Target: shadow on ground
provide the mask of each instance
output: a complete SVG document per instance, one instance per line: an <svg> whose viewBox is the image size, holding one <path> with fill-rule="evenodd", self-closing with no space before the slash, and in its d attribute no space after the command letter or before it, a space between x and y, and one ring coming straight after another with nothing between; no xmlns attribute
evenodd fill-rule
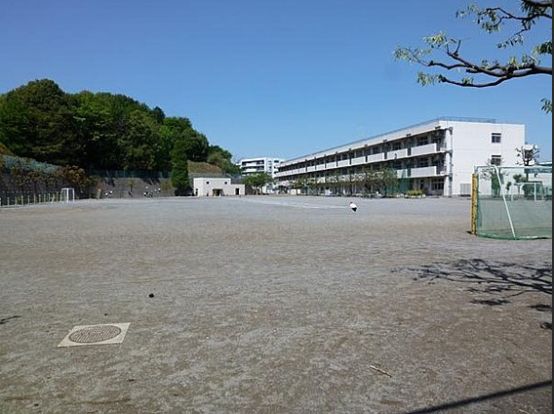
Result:
<svg viewBox="0 0 554 414"><path fill-rule="evenodd" d="M488 306L501 306L511 303L510 298L521 295L531 293L538 294L546 300L551 302L552 290L552 263L547 263L536 265L527 265L516 263L486 261L482 259L472 259L446 263L436 263L415 268L394 269L398 273L407 273L418 281L425 281L432 284L438 281L445 281L467 285L465 290L479 296L471 300L472 304ZM536 311L546 313L552 313L552 305L548 303L538 303L528 307ZM546 321L539 324L542 329L552 330L552 322Z"/></svg>
<svg viewBox="0 0 554 414"><path fill-rule="evenodd" d="M442 412L453 409L466 407L470 405L487 401L508 397L514 395L552 387L552 379L545 381L526 385L509 389L465 399L430 407L420 409L406 413L404 414L425 414Z"/></svg>
<svg viewBox="0 0 554 414"><path fill-rule="evenodd" d="M512 263L487 261L482 259L471 259L448 263L436 263L415 268L395 269L396 273L408 271L410 275L414 275L414 279L430 282L441 280L467 284L467 291L480 294L490 294L491 298L477 300L473 302L493 306L503 305L509 302L507 298L528 293L540 293L552 296L552 265L547 263L535 266ZM539 311L551 311L551 306L547 304L532 305Z"/></svg>

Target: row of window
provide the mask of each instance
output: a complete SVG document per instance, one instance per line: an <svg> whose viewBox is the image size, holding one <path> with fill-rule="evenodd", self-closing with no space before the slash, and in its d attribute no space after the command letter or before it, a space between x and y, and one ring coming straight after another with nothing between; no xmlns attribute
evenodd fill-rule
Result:
<svg viewBox="0 0 554 414"><path fill-rule="evenodd" d="M314 160L309 160L305 162L280 167L281 172L303 168L335 163L335 162L344 161L351 159L365 157L372 155L383 154L384 152L386 160L387 151L397 151L403 149L401 142L397 142L389 145L381 145L368 148L351 151L319 158ZM423 145L427 145L429 143L426 137ZM437 141L433 140L433 143L442 143Z"/></svg>
<svg viewBox="0 0 554 414"><path fill-rule="evenodd" d="M388 145L386 144L363 149L360 149L335 155L319 158L315 160L311 160L300 164L284 166L279 169L283 172L300 168L310 167L322 165L324 164L347 160L351 158L360 158L360 157L379 154L388 151L397 151L403 149L402 141L396 141ZM442 137L438 136L433 137L425 135L417 138L416 142L418 147L432 143L443 143ZM491 142L495 144L500 144L502 141L502 133L491 133ZM501 156L493 155L491 159L491 164L496 165L500 165L501 161Z"/></svg>
<svg viewBox="0 0 554 414"><path fill-rule="evenodd" d="M430 157L423 157L413 158L404 162L399 160L393 161L393 168L400 169L402 168L401 165L405 165L409 168L427 167L432 165L436 165L440 162L435 160L443 159L442 157L432 156ZM317 162L314 160L305 163L288 166L279 168L279 172L282 173L297 169L302 169L306 167L312 167L318 165L322 165L324 162ZM332 159L327 163L331 164L335 162L335 157L327 157ZM370 164L366 167L372 168L374 164ZM337 158L337 161L341 160Z"/></svg>

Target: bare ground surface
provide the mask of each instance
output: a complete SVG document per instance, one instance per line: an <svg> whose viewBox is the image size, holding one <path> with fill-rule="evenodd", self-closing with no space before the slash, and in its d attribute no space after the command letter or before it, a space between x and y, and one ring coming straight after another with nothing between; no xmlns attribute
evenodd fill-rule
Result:
<svg viewBox="0 0 554 414"><path fill-rule="evenodd" d="M105 200L0 210L0 413L150 413L154 412L359 413L461 412L466 413L551 413L552 310L552 241L502 241L476 238L468 234L469 200L440 199L406 200L356 200L360 208L356 214L347 209L348 199L295 197L208 199ZM129 330L123 344L59 348L58 344L74 325L129 322Z"/></svg>

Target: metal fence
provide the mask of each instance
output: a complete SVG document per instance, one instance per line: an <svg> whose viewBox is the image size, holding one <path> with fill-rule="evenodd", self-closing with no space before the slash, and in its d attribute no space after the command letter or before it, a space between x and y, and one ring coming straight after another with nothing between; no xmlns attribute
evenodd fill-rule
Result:
<svg viewBox="0 0 554 414"><path fill-rule="evenodd" d="M4 192L0 192L0 207L12 207L30 205L34 204L53 203L62 201L62 197L61 193L57 192L39 193L24 193Z"/></svg>
<svg viewBox="0 0 554 414"><path fill-rule="evenodd" d="M540 166L524 167L484 166L476 168L473 180L472 209L472 232L480 236L503 239L519 239L552 238L552 168Z"/></svg>

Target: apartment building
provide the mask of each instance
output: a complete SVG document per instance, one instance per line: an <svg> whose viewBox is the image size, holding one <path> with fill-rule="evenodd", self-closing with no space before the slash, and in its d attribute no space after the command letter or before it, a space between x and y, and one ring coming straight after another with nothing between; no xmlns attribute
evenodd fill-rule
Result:
<svg viewBox="0 0 554 414"><path fill-rule="evenodd" d="M253 158L241 159L238 164L241 170L241 174L244 176L262 173L265 173L269 175L274 179L276 178L276 174L283 159L272 157L259 157L257 158ZM262 193L273 193L275 187L274 183L270 183L262 188Z"/></svg>
<svg viewBox="0 0 554 414"><path fill-rule="evenodd" d="M469 195L471 190L471 176L475 166L491 164L502 165L516 165L518 160L516 148L521 148L525 143L525 126L520 124L501 123L491 119L477 119L444 117L410 126L340 146L281 162L276 177L279 186L287 192L298 186L298 182L308 182L317 183L316 190L320 194L343 193L364 193L363 185L356 179L371 170L395 169L398 178L405 184L405 189L420 190L429 195L451 196L462 195Z"/></svg>

